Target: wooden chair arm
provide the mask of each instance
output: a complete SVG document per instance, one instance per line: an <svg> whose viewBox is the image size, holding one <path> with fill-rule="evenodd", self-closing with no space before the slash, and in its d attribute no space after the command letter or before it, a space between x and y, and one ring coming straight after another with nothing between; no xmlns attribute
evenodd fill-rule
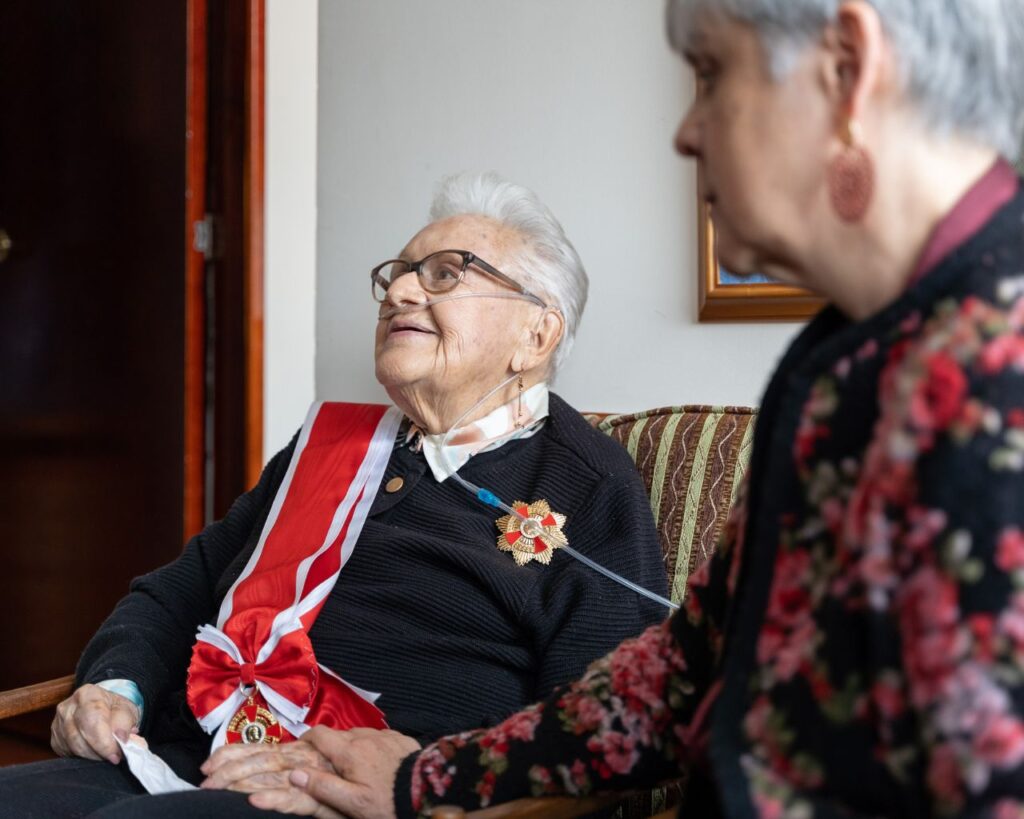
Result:
<svg viewBox="0 0 1024 819"><path fill-rule="evenodd" d="M629 794L611 794L584 798L555 797L525 798L501 804L485 809L467 812L456 806L438 806L431 811L432 819L568 819L616 806L626 798ZM678 810L674 808L657 815L652 819L670 819L676 816Z"/></svg>
<svg viewBox="0 0 1024 819"><path fill-rule="evenodd" d="M74 680L73 674L63 677L32 685L0 692L0 720L40 710L57 705L69 696L73 690Z"/></svg>

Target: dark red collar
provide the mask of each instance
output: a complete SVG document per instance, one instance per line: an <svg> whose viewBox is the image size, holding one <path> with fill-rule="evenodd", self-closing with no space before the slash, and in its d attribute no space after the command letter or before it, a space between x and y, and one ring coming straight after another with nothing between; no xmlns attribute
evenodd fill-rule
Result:
<svg viewBox="0 0 1024 819"><path fill-rule="evenodd" d="M914 284L932 270L951 253L975 235L992 217L1001 208L1016 195L1019 182L1015 169L1005 159L999 158L979 181L975 183L935 228L908 284Z"/></svg>

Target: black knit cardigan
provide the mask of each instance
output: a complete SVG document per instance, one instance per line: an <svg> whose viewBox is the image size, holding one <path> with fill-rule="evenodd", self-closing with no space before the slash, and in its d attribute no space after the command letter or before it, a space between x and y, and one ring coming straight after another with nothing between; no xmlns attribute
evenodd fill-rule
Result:
<svg viewBox="0 0 1024 819"><path fill-rule="evenodd" d="M664 610L559 551L548 567L534 562L520 568L496 544L498 511L484 505L450 479L438 484L421 455L397 446L382 481L401 476L405 483L397 493L379 492L354 552L309 634L318 660L353 684L382 694L378 701L391 727L420 739L494 723L582 673L589 662L666 615ZM155 743L203 739L184 699L186 672L198 625L214 622L222 598L251 555L294 448L295 440L268 463L257 486L235 502L226 516L190 540L178 560L137 579L85 649L76 674L78 685L123 677L137 682L145 701L144 733ZM565 528L571 546L612 570L665 596L667 581L649 501L631 459L619 444L597 431L561 399L552 394L549 419L539 434L475 456L459 473L508 502L546 500L569 519Z"/></svg>

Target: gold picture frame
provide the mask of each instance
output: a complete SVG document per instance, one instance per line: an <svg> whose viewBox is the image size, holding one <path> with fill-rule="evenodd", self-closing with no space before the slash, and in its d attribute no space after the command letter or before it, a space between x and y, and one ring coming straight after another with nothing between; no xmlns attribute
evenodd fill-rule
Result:
<svg viewBox="0 0 1024 819"><path fill-rule="evenodd" d="M723 283L720 278L721 269L717 257L714 226L709 205L699 196L698 210L699 280L698 305L698 318L700 322L790 322L806 320L816 314L825 304L824 300L799 287L774 283Z"/></svg>

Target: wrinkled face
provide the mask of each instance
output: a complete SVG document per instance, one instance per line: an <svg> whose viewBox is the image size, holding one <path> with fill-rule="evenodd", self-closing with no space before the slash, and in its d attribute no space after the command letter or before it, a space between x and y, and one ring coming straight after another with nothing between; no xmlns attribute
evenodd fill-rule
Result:
<svg viewBox="0 0 1024 819"><path fill-rule="evenodd" d="M462 298L403 313L378 322L375 351L376 377L401 407L397 396L411 389L428 400L448 402L451 406L468 406L511 374L510 364L512 356L542 315L542 308L528 301L485 297L489 294L510 294L516 291L470 264L463 281L453 290L438 295L424 291L415 272L402 275L393 282L380 312L396 306L425 305L428 300L456 294L476 294L481 297ZM399 257L413 263L436 251L451 249L470 251L519 282L522 277L512 260L527 246L519 233L484 217L468 215L452 217L429 225L412 238Z"/></svg>
<svg viewBox="0 0 1024 819"><path fill-rule="evenodd" d="M717 15L700 19L686 57L697 77L697 97L679 127L676 137L676 150L697 160L703 179L703 196L712 205L720 262L735 273L768 272L780 278L792 279L821 211L827 205L825 171L833 118L820 86L815 49L809 49L782 78L773 77L757 34L747 25Z"/></svg>

